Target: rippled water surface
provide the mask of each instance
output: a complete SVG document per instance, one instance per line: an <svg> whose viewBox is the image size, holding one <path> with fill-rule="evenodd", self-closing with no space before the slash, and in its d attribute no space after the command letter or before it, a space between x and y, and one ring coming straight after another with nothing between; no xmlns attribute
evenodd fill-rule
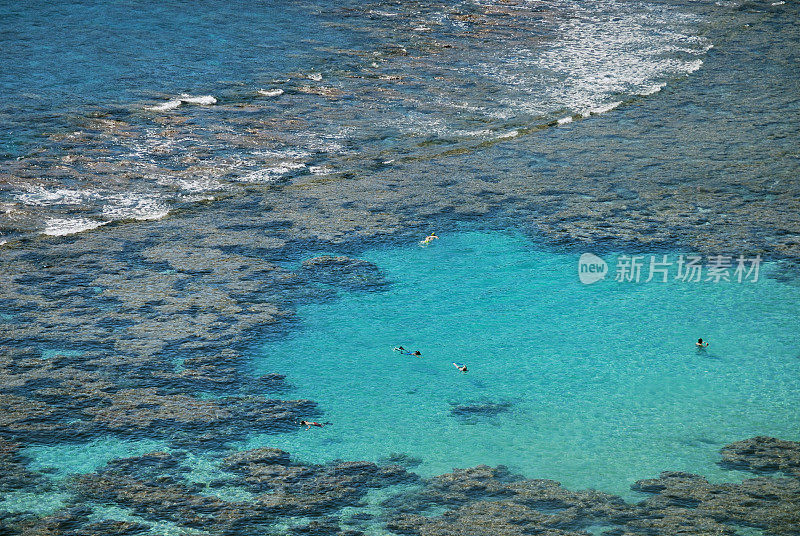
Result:
<svg viewBox="0 0 800 536"><path fill-rule="evenodd" d="M719 464L722 446L763 434L798 441L798 260L800 256L800 78L798 2L654 0L498 0L173 2L33 1L0 3L0 463L0 532L198 534L334 533L349 527L371 534L444 532L488 520L509 533L553 529L675 534L695 530L742 531L742 523L793 535L797 479L768 479L714 488L691 476L692 517L659 494L646 507L514 478L500 469L483 468L437 477L455 467L504 464L519 476L560 480L570 490L592 487L640 500L630 484L668 470L697 472L714 482L742 480L741 460ZM579 283L576 260L584 251L601 255L613 267L621 254L761 255L764 262L758 283ZM302 417L332 424L306 431L296 423ZM433 229L441 236L426 248L417 242ZM396 345L423 352L421 358L399 355ZM693 346L699 336L712 342L703 352ZM277 446L288 453L243 450Z"/></svg>
<svg viewBox="0 0 800 536"><path fill-rule="evenodd" d="M609 111L625 103L653 94L700 68L713 43L703 34L706 17L696 10L660 2L572 2L559 0L549 3L438 2L302 3L255 2L244 7L161 3L142 9L100 2L8 4L2 14L12 30L3 38L8 67L0 76L0 119L8 186L2 190L8 235L35 232L58 236L94 229L110 221L159 219L176 209L241 190L244 185L272 183L301 175L340 177L406 160L426 159L445 152L472 151L484 144L511 139L530 131Z"/></svg>
<svg viewBox="0 0 800 536"><path fill-rule="evenodd" d="M300 332L265 346L254 362L258 370L284 372L293 380L298 396L314 395L331 426L289 436L254 438L252 444L276 444L309 460L357 457L378 460L397 452L422 459L421 472L430 475L480 463L505 464L531 478L553 478L574 489L595 488L623 494L637 475L654 475L665 469L695 472L713 478L731 478L715 467L718 448L736 439L761 433L796 439L800 367L795 340L800 288L764 277L757 282L660 282L660 276L646 284L647 266L640 283L603 281L587 287L578 281L576 256L541 251L523 237L503 234L467 233L444 236L432 245L372 251L364 257L385 270L391 285L387 291L345 294L341 300L300 310ZM391 350L398 345L421 351L422 357L405 356ZM699 336L712 342L706 350L698 351L694 344ZM451 362L468 364L468 372L462 375Z"/></svg>

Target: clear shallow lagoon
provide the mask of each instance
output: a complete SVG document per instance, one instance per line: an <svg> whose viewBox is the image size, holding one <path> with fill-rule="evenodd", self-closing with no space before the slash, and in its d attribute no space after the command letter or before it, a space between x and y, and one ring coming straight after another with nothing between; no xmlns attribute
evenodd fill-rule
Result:
<svg viewBox="0 0 800 536"><path fill-rule="evenodd" d="M720 446L758 434L798 439L800 363L796 337L800 288L765 277L765 265L758 283L620 283L608 280L587 287L577 277L577 255L543 251L519 234L468 232L444 236L431 247L410 246L369 251L362 256L384 270L392 285L384 292L350 292L327 304L303 306L298 312L301 328L284 339L267 342L256 359L257 372L284 372L296 388L292 395L314 397L331 426L297 434L253 437L246 446L268 445L287 449L297 459L318 462L339 458L376 460L397 452L422 459L418 471L425 476L480 464L504 464L526 476L555 479L572 489L591 487L624 495L632 482L670 469L697 472L714 481L739 477L716 466ZM493 415L452 415L455 405L506 404L508 409ZM423 352L423 358L402 356L391 350L396 344ZM706 351L697 351L693 342L700 336L712 342ZM466 362L470 372L462 375L451 362Z"/></svg>

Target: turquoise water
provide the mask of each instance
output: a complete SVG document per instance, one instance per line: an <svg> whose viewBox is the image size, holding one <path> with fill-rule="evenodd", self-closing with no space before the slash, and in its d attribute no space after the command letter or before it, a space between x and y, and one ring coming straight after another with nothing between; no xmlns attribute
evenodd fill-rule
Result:
<svg viewBox="0 0 800 536"><path fill-rule="evenodd" d="M800 288L765 277L765 265L758 283L620 283L612 280L584 286L577 278L577 255L544 251L518 234L470 232L442 236L432 247L413 246L372 250L360 257L377 264L393 283L386 292L351 292L329 303L304 306L298 312L301 328L284 339L267 342L255 362L258 372L284 372L295 387L294 395L316 399L331 426L289 435L252 437L246 446L269 445L289 450L296 459L319 462L338 458L375 460L400 452L423 460L417 470L424 476L478 464L504 464L526 476L553 478L572 488L592 487L625 495L632 482L670 469L698 472L713 480L736 479L740 476L716 467L719 447L733 441L764 434L798 440L800 353L796 338ZM497 404L494 414L453 415L454 405L488 404ZM391 350L397 345L422 352L423 358L402 356ZM693 344L699 336L712 342L707 351L698 351ZM451 362L466 362L470 372L462 375Z"/></svg>
<svg viewBox="0 0 800 536"><path fill-rule="evenodd" d="M64 476L70 474L90 473L100 468L113 459L138 456L151 452L168 450L166 442L142 438L134 440L126 440L111 436L84 443L78 448L61 444L31 447L25 450L25 454L33 460L29 467L33 470L55 469L58 476Z"/></svg>

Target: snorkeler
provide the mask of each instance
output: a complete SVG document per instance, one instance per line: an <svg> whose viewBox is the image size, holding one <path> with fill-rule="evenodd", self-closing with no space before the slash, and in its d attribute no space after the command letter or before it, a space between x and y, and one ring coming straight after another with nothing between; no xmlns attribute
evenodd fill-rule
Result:
<svg viewBox="0 0 800 536"><path fill-rule="evenodd" d="M298 422L302 426L307 426L306 430L310 430L311 426L319 427L321 428L332 423L329 422L321 423L316 422L303 420Z"/></svg>
<svg viewBox="0 0 800 536"><path fill-rule="evenodd" d="M403 346L399 346L394 348L394 351L397 351L401 353L399 354L406 355L410 355L422 357L421 351L417 350L413 352L406 350Z"/></svg>
<svg viewBox="0 0 800 536"><path fill-rule="evenodd" d="M467 366L464 364L453 362L453 365L459 370L464 373L467 373L468 371Z"/></svg>
<svg viewBox="0 0 800 536"><path fill-rule="evenodd" d="M433 232L423 240L419 243L422 245L427 245L431 243L434 240L440 238L434 233L436 232Z"/></svg>
<svg viewBox="0 0 800 536"><path fill-rule="evenodd" d="M709 344L706 340L705 343L702 338L699 338L696 344L697 347L700 348L704 348L709 346Z"/></svg>

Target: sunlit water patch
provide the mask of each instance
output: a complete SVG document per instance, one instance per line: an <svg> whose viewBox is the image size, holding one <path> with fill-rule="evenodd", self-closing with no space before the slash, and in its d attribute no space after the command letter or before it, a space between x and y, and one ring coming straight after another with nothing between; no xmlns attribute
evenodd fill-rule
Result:
<svg viewBox="0 0 800 536"><path fill-rule="evenodd" d="M585 286L578 280L578 255L543 251L516 234L468 233L443 236L431 245L373 250L362 256L384 270L392 284L387 291L346 293L337 301L300 308L301 330L285 338L267 342L255 359L256 370L286 373L298 394L318 401L329 426L282 436L253 436L244 446L268 445L283 448L299 459L317 462L339 458L377 460L396 452L422 459L417 470L425 476L479 464L505 464L529 477L553 478L572 488L591 487L624 494L634 480L658 474L662 469L699 472L713 481L740 477L717 468L718 449L726 443L760 434L797 439L797 396L800 389L800 352L796 339L800 288L768 278L769 266L762 266L758 282L659 282L659 276L646 284L647 266L639 283L608 280ZM397 345L422 352L422 357L406 356L392 350ZM699 336L711 342L705 351L694 347ZM466 375L453 367L453 361L468 365Z"/></svg>

